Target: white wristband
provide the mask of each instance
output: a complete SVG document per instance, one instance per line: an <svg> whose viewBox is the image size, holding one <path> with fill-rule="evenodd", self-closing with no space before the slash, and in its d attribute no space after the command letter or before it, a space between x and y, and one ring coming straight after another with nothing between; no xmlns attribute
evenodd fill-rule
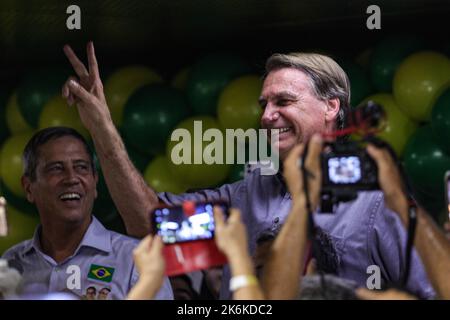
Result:
<svg viewBox="0 0 450 320"><path fill-rule="evenodd" d="M231 278L230 283L230 291L235 291L243 287L246 287L252 285L256 285L258 282L257 278L253 275L239 275L241 276L236 276Z"/></svg>

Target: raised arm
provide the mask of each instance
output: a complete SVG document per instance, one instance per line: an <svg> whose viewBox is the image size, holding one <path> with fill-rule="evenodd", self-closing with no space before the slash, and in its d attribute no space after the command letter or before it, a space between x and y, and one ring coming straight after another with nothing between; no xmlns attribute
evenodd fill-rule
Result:
<svg viewBox="0 0 450 320"><path fill-rule="evenodd" d="M429 279L440 298L445 299L450 299L450 279L448 275L450 272L450 242L442 231L422 208L417 209L417 223L414 244L422 260ZM406 228L408 224L408 215L409 205L404 190L399 172L393 160L387 151L370 145L367 149L368 152L376 162L379 170L379 183L384 193L387 206L392 210L399 214L400 219Z"/></svg>
<svg viewBox="0 0 450 320"><path fill-rule="evenodd" d="M93 140L95 147L109 191L116 206L124 221L128 234L137 237L142 237L148 233L151 227L151 222L147 215L158 203L158 198L156 194L145 182L142 177L129 158L120 135L114 125L105 98L94 49L93 43L89 42L87 46L88 68L80 61L69 45L64 46L64 52L72 65L78 78L70 77L62 88L62 96L67 99L69 106L75 103L79 113L81 121L88 130Z"/></svg>
<svg viewBox="0 0 450 320"><path fill-rule="evenodd" d="M303 185L303 176L299 166L299 159L301 159L304 149L304 145L299 145L294 147L284 162L284 176L290 193L292 198L292 208L287 218L275 240L271 248L266 262L264 266L262 283L263 291L268 299L295 299L299 293L299 289L306 253L307 237L308 215L306 208L306 200ZM311 200L311 208L313 213L318 204L319 194L321 183L321 172L319 158L322 147L322 142L320 136L315 135L311 140L305 162L305 168L309 174L308 182L309 190L309 196Z"/></svg>

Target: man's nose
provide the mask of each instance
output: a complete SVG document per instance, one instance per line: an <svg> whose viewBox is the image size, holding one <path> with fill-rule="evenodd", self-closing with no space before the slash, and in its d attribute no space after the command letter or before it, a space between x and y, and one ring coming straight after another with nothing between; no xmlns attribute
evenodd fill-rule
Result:
<svg viewBox="0 0 450 320"><path fill-rule="evenodd" d="M66 170L66 173L64 181L67 184L76 184L80 182L80 180L75 170L71 168L70 168Z"/></svg>
<svg viewBox="0 0 450 320"><path fill-rule="evenodd" d="M268 103L266 107L264 110L263 114L261 118L261 123L264 124L268 124L276 121L279 117L280 116L279 113L276 108L275 108L269 104Z"/></svg>

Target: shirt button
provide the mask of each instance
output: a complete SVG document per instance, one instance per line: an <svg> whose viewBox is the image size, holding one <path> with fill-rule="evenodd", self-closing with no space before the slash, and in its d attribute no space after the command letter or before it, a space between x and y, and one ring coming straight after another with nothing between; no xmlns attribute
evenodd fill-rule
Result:
<svg viewBox="0 0 450 320"><path fill-rule="evenodd" d="M279 217L276 217L273 221L274 223L278 223L279 221Z"/></svg>

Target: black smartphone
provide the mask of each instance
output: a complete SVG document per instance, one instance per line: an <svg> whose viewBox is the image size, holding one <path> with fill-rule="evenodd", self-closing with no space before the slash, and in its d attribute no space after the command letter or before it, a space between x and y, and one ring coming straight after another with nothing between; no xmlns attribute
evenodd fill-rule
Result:
<svg viewBox="0 0 450 320"><path fill-rule="evenodd" d="M225 214L228 214L228 205L223 202L214 203L212 202L200 202L194 204L193 212L186 214L183 206L164 207L156 209L152 214L153 220L153 224L155 227L156 234L160 235L164 243L169 244L179 243L191 241L206 240L214 238L215 225L214 221L213 208L215 204L221 206Z"/></svg>

